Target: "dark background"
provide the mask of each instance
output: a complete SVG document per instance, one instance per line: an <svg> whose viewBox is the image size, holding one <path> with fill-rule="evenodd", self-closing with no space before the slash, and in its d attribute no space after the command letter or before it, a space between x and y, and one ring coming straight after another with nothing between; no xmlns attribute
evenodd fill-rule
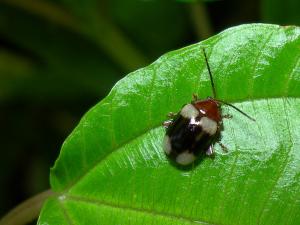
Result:
<svg viewBox="0 0 300 225"><path fill-rule="evenodd" d="M166 52L200 41L229 27L245 23L260 22L284 25L300 25L300 0L251 0L211 1L192 3L188 1L163 1L85 0L0 0L0 122L1 132L0 147L1 151L0 166L0 217L17 204L31 196L49 188L49 169L54 163L59 154L60 147L64 140L76 125L84 113L103 98L117 81L133 70L145 66Z"/></svg>

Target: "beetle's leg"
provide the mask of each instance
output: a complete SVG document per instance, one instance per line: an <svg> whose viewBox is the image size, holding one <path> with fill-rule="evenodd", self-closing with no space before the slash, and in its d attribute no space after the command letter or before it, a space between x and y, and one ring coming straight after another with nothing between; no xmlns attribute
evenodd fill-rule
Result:
<svg viewBox="0 0 300 225"><path fill-rule="evenodd" d="M193 93L192 96L192 102L198 101L199 99L197 94Z"/></svg>
<svg viewBox="0 0 300 225"><path fill-rule="evenodd" d="M217 132L219 135L222 129L223 123L223 122L224 121L220 121L220 122L217 126Z"/></svg>
<svg viewBox="0 0 300 225"><path fill-rule="evenodd" d="M168 121L164 121L163 124L164 127L167 128L173 123L173 120L166 120Z"/></svg>
<svg viewBox="0 0 300 225"><path fill-rule="evenodd" d="M170 118L174 118L177 114L178 113L170 112L169 112L167 116Z"/></svg>
<svg viewBox="0 0 300 225"><path fill-rule="evenodd" d="M231 119L233 116L230 114L224 114L226 115L222 115L222 119Z"/></svg>
<svg viewBox="0 0 300 225"><path fill-rule="evenodd" d="M228 148L223 144L219 141L216 142L221 146L221 147L223 151L223 152L228 153Z"/></svg>
<svg viewBox="0 0 300 225"><path fill-rule="evenodd" d="M214 155L214 152L213 145L210 145L206 152L207 157L208 156L210 156Z"/></svg>

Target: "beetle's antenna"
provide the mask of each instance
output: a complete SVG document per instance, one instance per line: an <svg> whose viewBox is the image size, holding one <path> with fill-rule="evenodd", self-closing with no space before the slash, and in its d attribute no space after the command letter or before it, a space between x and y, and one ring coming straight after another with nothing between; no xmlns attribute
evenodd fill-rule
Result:
<svg viewBox="0 0 300 225"><path fill-rule="evenodd" d="M206 63L209 74L210 79L212 88L213 96L213 100L217 101L219 103L227 105L233 108L248 118L253 121L257 121L256 120L238 108L231 104L221 100L216 99L216 92L214 84L212 75L208 61L207 54L206 56L205 48L202 48L203 53L205 58Z"/></svg>
<svg viewBox="0 0 300 225"><path fill-rule="evenodd" d="M213 98L216 98L216 93L214 84L212 75L208 61L206 53L204 48L202 48L206 63L207 68L208 70L211 83L213 95Z"/></svg>
<svg viewBox="0 0 300 225"><path fill-rule="evenodd" d="M256 120L241 110L233 105L229 103L222 101L223 100L213 99L219 103L221 103L229 106L233 108L245 116L251 120L255 122Z"/></svg>

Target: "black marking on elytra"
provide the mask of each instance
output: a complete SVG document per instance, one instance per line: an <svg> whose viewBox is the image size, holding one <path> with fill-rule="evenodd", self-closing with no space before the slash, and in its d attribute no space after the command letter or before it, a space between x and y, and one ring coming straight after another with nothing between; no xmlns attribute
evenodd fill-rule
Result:
<svg viewBox="0 0 300 225"><path fill-rule="evenodd" d="M202 153L205 153L206 151L212 143L213 140L210 135L202 130L202 127L195 124L191 124L189 119L187 119L180 115L178 115L174 120L174 125L169 127L166 132L166 134L170 138L171 148L172 150L168 156L174 160L175 160L178 155L188 150L188 151L192 153L197 157ZM201 135L200 139L196 141L197 135ZM200 121L201 117L197 117L195 121Z"/></svg>

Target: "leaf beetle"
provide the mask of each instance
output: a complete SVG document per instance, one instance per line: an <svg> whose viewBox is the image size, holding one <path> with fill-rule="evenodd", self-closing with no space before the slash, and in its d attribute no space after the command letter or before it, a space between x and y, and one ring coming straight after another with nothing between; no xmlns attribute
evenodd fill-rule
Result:
<svg viewBox="0 0 300 225"><path fill-rule="evenodd" d="M236 107L229 103L223 101L216 98L216 93L212 75L205 50L203 47L202 49L210 79L213 96L203 100L198 99L197 95L193 95L193 99L191 103L185 104L177 114L171 113L169 115L172 119L164 122L163 124L166 129L166 132L163 143L163 147L166 154L170 159L174 160L177 164L185 166L190 164L196 160L199 155L204 153L209 156L214 154L213 144L216 142L221 130L222 118L231 118L228 115L222 116L220 107L223 104L230 106L250 119L254 121L254 119ZM227 148L219 142L223 150Z"/></svg>

